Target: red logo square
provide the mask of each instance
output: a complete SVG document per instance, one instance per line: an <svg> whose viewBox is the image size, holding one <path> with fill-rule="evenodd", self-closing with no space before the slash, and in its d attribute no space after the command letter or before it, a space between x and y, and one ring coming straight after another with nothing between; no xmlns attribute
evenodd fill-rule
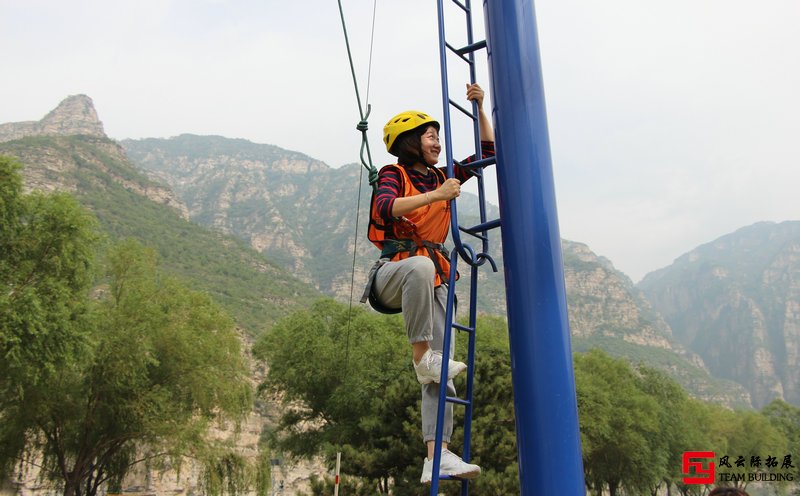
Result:
<svg viewBox="0 0 800 496"><path fill-rule="evenodd" d="M684 474L683 481L686 484L713 484L715 481L715 464L713 461L715 458L715 453L710 451L688 451L683 453L682 462L682 473ZM712 459L704 469L703 462L695 459Z"/></svg>

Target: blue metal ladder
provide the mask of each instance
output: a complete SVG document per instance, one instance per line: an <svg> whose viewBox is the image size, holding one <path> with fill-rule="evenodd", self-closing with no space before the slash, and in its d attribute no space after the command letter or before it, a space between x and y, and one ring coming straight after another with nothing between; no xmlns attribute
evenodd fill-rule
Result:
<svg viewBox="0 0 800 496"><path fill-rule="evenodd" d="M468 64L470 83L476 83L475 51L486 48L486 41L475 42L473 38L471 0L451 0L464 14L466 25L466 45L461 48L456 48L445 40L445 23L444 0L437 0L439 45L443 109L443 132L446 155L447 177L453 177L454 167L452 144L450 110L454 108L472 120L476 161L462 167L472 169L477 179L480 210L480 224L466 228L459 225L455 198L451 202L451 235L454 246L450 260L451 264L443 346L442 350L450 350L453 327L469 335L467 358L467 385L464 399L447 396L447 387L440 387L433 465L430 495L434 496L438 494L439 480L460 479L462 496L468 494L469 480L439 475L445 408L446 402L465 406L464 425L464 444L462 454L464 461L470 461L471 429L473 410L473 391L476 332L478 269L488 261L493 271L497 271L496 264L489 254L489 231L500 226L500 219L487 221L484 180L482 168L495 163L495 156L482 160L477 103L473 102L471 110L464 108L449 97L447 59L449 53ZM457 264L459 256L471 267L468 324L464 326L454 321L454 307ZM462 241L461 232L472 236L480 241L480 250L476 251L472 246ZM449 354L444 352L440 384L446 385Z"/></svg>

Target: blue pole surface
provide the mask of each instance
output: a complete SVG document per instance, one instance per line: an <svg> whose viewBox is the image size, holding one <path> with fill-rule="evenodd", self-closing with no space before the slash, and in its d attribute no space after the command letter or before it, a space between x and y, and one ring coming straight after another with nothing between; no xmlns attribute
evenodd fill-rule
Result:
<svg viewBox="0 0 800 496"><path fill-rule="evenodd" d="M496 131L497 169L513 383L521 495L585 496L585 490L566 298L541 66L533 0L484 0L494 118Z"/></svg>

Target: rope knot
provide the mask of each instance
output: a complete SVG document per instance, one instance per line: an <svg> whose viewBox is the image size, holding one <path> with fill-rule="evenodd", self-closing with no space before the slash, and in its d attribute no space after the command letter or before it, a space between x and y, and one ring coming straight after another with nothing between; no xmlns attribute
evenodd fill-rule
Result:
<svg viewBox="0 0 800 496"><path fill-rule="evenodd" d="M368 180L369 184L375 186L378 181L379 177L379 173L377 169L374 167L370 167L372 168L369 168Z"/></svg>
<svg viewBox="0 0 800 496"><path fill-rule="evenodd" d="M368 130L368 123L366 120L362 120L357 124L356 128L358 131L365 132Z"/></svg>

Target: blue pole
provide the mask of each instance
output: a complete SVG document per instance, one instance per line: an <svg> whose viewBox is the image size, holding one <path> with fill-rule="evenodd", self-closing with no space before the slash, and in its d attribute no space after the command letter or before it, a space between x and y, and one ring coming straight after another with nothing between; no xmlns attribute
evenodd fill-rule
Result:
<svg viewBox="0 0 800 496"><path fill-rule="evenodd" d="M541 495L584 496L586 492L584 481L566 297L541 67L533 0L484 0L494 118L496 131L497 169L505 274L521 495Z"/></svg>

